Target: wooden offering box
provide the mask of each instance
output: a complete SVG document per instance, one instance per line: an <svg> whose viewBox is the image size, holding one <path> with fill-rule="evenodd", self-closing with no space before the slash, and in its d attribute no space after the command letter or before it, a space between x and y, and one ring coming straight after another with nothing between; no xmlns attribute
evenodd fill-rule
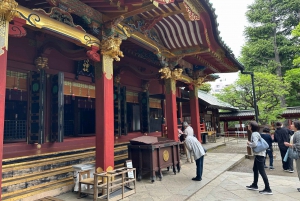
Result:
<svg viewBox="0 0 300 201"><path fill-rule="evenodd" d="M163 176L162 171L163 168L167 168L168 171L171 166L175 175L176 175L176 167L178 172L180 172L180 167L179 142L178 142L164 138L148 136L144 136L135 138L130 141L130 145L128 145L128 149L129 157L133 162L133 166L137 171L137 177L138 181L141 180L143 175L150 172L150 178L153 183L156 179L156 172L161 181Z"/></svg>

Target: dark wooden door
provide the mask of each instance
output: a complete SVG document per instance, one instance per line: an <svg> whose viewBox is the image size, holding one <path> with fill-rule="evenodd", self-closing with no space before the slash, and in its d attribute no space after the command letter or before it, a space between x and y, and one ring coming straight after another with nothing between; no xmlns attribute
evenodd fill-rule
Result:
<svg viewBox="0 0 300 201"><path fill-rule="evenodd" d="M116 136L120 136L121 134L121 118L120 101L120 84L115 84L114 87L114 135Z"/></svg>
<svg viewBox="0 0 300 201"><path fill-rule="evenodd" d="M149 114L150 116L149 107L149 92L140 92L139 95L140 110L141 120L141 131L142 133L146 133L150 132L150 121Z"/></svg>
<svg viewBox="0 0 300 201"><path fill-rule="evenodd" d="M53 75L52 77L51 88L51 128L50 141L53 142L63 142L64 134L64 74L60 71L57 75Z"/></svg>
<svg viewBox="0 0 300 201"><path fill-rule="evenodd" d="M43 70L38 71L40 72L31 72L30 75L30 87L29 110L29 116L28 137L28 143L31 144L36 143L41 144L45 142L45 130L44 126L45 118L45 92L46 86L45 71Z"/></svg>
<svg viewBox="0 0 300 201"><path fill-rule="evenodd" d="M126 88L125 86L121 88L120 92L120 96L121 112L121 134L123 135L127 135L128 133L127 116L127 110L126 93Z"/></svg>

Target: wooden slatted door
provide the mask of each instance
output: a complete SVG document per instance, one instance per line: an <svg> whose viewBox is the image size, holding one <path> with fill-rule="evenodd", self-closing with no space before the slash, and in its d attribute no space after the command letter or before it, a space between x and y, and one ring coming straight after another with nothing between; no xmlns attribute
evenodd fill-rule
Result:
<svg viewBox="0 0 300 201"><path fill-rule="evenodd" d="M114 135L116 136L120 136L121 134L121 117L120 112L121 114L120 105L120 84L115 84L114 87Z"/></svg>
<svg viewBox="0 0 300 201"><path fill-rule="evenodd" d="M64 73L60 72L56 75L52 75L51 86L51 130L50 141L53 142L63 142L64 134Z"/></svg>
<svg viewBox="0 0 300 201"><path fill-rule="evenodd" d="M126 135L128 134L127 117L127 110L126 93L126 87L124 86L125 87L121 87L120 94L121 113L121 133L122 135Z"/></svg>
<svg viewBox="0 0 300 201"><path fill-rule="evenodd" d="M45 142L44 125L45 113L44 115L45 103L45 91L46 87L45 72L44 70L40 70L39 72L31 72L30 75L30 87L29 110L29 116L28 137L28 143L31 144L36 143L41 144Z"/></svg>
<svg viewBox="0 0 300 201"><path fill-rule="evenodd" d="M141 131L142 133L146 133L150 132L150 119L149 114L150 116L149 107L149 92L140 92L139 95L140 110L141 120Z"/></svg>

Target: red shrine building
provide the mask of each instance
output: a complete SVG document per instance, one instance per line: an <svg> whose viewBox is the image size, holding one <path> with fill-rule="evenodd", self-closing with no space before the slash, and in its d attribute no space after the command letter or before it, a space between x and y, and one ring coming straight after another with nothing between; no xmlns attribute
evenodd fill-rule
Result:
<svg viewBox="0 0 300 201"><path fill-rule="evenodd" d="M202 83L216 79L215 73L236 72L243 68L219 36L218 26L214 10L208 0L50 0L0 0L0 98L0 145L2 165L0 167L2 174L0 181L2 189L1 194L2 200L16 200L29 197L36 194L74 184L71 165L94 160L96 170L104 170L120 166L126 158L126 144L132 138L143 135L160 136L163 123L167 126L167 138L178 141L178 125L182 119L182 101L189 105L189 116L197 138L200 140L200 109L198 97L198 89ZM189 98L182 99L182 90L189 92Z"/></svg>

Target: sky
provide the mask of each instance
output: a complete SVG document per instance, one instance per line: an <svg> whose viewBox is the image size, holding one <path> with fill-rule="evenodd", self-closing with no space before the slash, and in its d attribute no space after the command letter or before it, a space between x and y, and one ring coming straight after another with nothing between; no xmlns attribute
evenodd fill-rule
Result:
<svg viewBox="0 0 300 201"><path fill-rule="evenodd" d="M217 16L217 22L219 23L219 27L220 35L225 43L233 52L236 58L240 57L241 47L244 45L245 41L243 33L245 28L248 24L245 14L247 10L247 6L255 1L253 0L209 0L213 4L213 8L215 8L215 12ZM230 84L235 81L238 77L238 73L227 73L225 74L219 74L220 78L215 83L221 80L226 82L226 84ZM215 84L211 82L212 86Z"/></svg>

